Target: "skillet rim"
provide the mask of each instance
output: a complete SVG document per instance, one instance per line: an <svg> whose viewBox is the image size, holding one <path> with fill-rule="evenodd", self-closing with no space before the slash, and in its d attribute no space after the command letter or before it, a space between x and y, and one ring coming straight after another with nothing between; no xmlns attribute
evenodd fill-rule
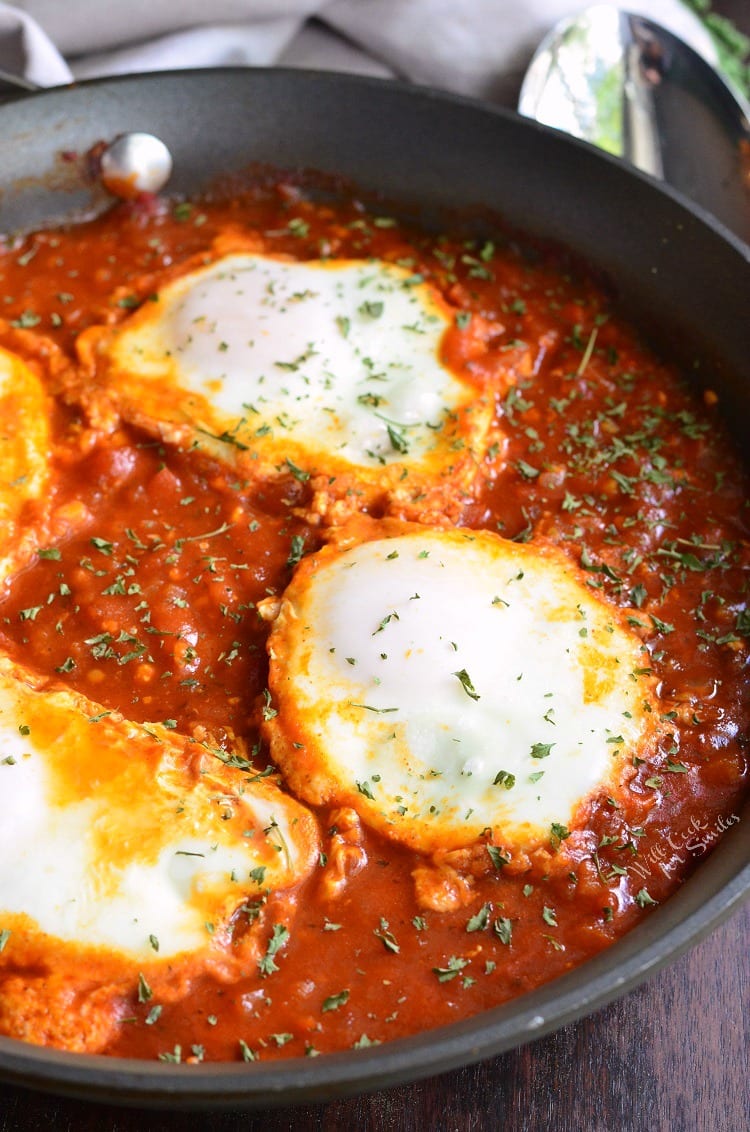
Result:
<svg viewBox="0 0 750 1132"><path fill-rule="evenodd" d="M296 1058L269 1063L208 1063L181 1065L62 1052L0 1036L0 1077L10 1083L88 1100L152 1108L242 1109L308 1103L391 1086L488 1058L534 1039L599 1008L650 977L721 923L750 895L750 804L746 804L744 816L673 897L614 945L563 976L523 996L461 1022L368 1049L338 1053L315 1059ZM462 107L465 112L492 117L569 149L590 155L590 159L620 171L676 205L678 216L695 221L750 266L750 247L723 224L670 186L662 185L610 155L507 110L468 98L391 80L287 68L241 68L237 67L153 72L106 77L18 96L6 103L8 111L33 101L65 98L67 92L108 89L120 86L157 86L165 82L200 83L202 76L248 82L380 91L386 98L399 95L430 108Z"/></svg>

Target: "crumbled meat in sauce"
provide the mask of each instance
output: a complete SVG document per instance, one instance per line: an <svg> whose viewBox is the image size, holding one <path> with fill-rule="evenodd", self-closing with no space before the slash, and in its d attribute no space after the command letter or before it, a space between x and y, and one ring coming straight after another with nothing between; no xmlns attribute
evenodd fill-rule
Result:
<svg viewBox="0 0 750 1132"><path fill-rule="evenodd" d="M53 1018L19 990L20 960L1 969L0 1029L33 1041L86 1049L83 1032L95 1028L107 1054L176 1059L266 1059L324 1052L384 1041L472 1015L559 976L611 944L673 892L737 814L747 775L748 691L748 482L723 433L713 396L697 399L618 317L599 287L571 270L560 256L498 236L495 242L421 233L351 203L322 206L294 187L284 185L177 205L128 203L87 224L37 233L3 251L0 265L5 345L55 357L51 385L83 328L121 318L229 226L259 233L264 246L293 257L380 257L406 265L435 284L457 311L443 348L446 363L478 384L504 373L495 419L505 442L489 449L479 493L459 517L462 525L488 528L512 539L550 538L587 572L590 585L627 614L646 644L668 711L662 744L634 772L627 808L596 797L583 828L508 868L474 866L470 855L427 861L369 833L349 810L318 813L327 864L300 891L290 936L268 978L253 970L233 986L196 976L184 998L165 1003L157 1016L134 982L109 994L56 979L48 994ZM257 605L281 594L300 555L317 548L325 534L305 517L310 487L293 479L273 487L246 482L212 461L173 449L125 425L100 436L61 398L56 415L50 540L61 554L37 560L14 578L0 606L0 648L12 658L137 721L175 720L179 731L229 748L239 736L265 765L258 738L266 685L268 628Z"/></svg>

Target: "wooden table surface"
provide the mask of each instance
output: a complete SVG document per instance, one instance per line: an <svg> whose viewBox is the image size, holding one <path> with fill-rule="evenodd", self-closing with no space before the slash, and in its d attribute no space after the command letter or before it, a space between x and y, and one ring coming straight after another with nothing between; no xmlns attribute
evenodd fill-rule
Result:
<svg viewBox="0 0 750 1132"><path fill-rule="evenodd" d="M473 1132L496 1129L505 1132L723 1132L747 1132L750 1122L750 905L744 908L686 955L639 988L599 1012L535 1042L491 1060L407 1086L319 1105L265 1111L210 1114L153 1112L55 1098L0 1084L0 1132L231 1132L306 1132L356 1129L360 1132ZM750 35L750 0L720 0L712 5Z"/></svg>

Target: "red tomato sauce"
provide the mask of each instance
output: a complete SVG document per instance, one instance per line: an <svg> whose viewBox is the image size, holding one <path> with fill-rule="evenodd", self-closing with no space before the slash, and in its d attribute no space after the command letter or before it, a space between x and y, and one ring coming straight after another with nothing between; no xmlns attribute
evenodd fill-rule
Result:
<svg viewBox="0 0 750 1132"><path fill-rule="evenodd" d="M25 330L55 343L72 362L76 336L89 325L121 320L166 277L230 226L263 234L269 248L295 256L379 257L405 264L435 284L459 312L444 342L444 361L480 386L502 368L509 378L495 412L508 449L487 454L480 491L461 521L518 540L552 539L580 566L604 599L624 609L643 638L668 711L664 742L636 769L627 809L602 796L576 836L531 855L528 867L474 877L471 903L446 912L425 911L415 896L414 867L443 867L365 832L368 867L350 879L337 902L322 903L316 875L302 886L289 941L269 978L253 970L231 987L201 976L183 1002L166 1004L155 1022L134 988L110 1054L162 1059L269 1059L369 1045L471 1016L567 972L616 940L674 892L737 816L747 777L748 691L748 481L722 430L713 395L698 400L615 313L599 285L572 271L563 257L500 235L493 241L421 233L353 202L319 205L298 188L285 184L177 205L149 200L123 204L93 222L35 234L5 250L0 261L4 338L22 352ZM165 722L187 735L208 734L227 750L241 736L265 766L259 730L267 680L266 627L256 611L259 600L282 593L299 558L321 544L322 530L300 518L308 488L292 477L272 489L236 478L231 471L124 426L106 436L94 433L73 405L60 405L54 430L55 505L76 504L82 517L73 533L17 574L0 606L0 647L8 656L134 720ZM331 840L332 813L318 812L324 851Z"/></svg>

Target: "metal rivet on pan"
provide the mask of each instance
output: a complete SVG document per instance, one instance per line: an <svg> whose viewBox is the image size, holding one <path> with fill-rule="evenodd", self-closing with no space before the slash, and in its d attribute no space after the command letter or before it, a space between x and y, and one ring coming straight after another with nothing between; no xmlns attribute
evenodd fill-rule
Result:
<svg viewBox="0 0 750 1132"><path fill-rule="evenodd" d="M167 183L172 171L172 159L169 149L159 138L147 133L134 132L121 134L104 151L101 157L101 182L114 195L126 199L132 198L143 192L156 193Z"/></svg>

